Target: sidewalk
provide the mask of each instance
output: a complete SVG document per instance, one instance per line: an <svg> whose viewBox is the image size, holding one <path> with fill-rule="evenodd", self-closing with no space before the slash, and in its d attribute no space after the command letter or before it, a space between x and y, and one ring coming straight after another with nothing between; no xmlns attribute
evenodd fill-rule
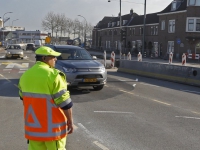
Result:
<svg viewBox="0 0 200 150"><path fill-rule="evenodd" d="M160 63L165 64L169 64L169 60L165 60L160 58L142 58L142 61L145 62ZM94 55L98 58L103 59L104 55L104 51L100 52L99 50L90 49L86 49L91 53L89 54ZM191 60L187 61L186 62L186 66L188 66L200 68L200 62L197 61L199 60L195 60L195 62L191 62ZM182 66L182 62L183 61L174 59L173 61L172 59L172 64L170 65L177 65ZM111 53L111 52L110 51L106 52L107 61L108 60L110 59ZM132 56L132 59L131 60L137 61L137 57L136 56ZM115 59L119 59L120 58L119 54L115 54ZM124 56L122 54L121 59L124 60ZM126 61L127 60L127 56L125 56Z"/></svg>

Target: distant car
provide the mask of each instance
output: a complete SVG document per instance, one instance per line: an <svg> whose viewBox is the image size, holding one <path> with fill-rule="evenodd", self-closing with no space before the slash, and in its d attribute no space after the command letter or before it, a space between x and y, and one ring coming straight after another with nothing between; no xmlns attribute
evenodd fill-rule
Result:
<svg viewBox="0 0 200 150"><path fill-rule="evenodd" d="M67 40L67 45L74 45L74 40L69 40L71 39Z"/></svg>
<svg viewBox="0 0 200 150"><path fill-rule="evenodd" d="M8 45L6 49L5 47L6 53L5 57L8 58L19 58L23 59L24 55L23 51L20 45L18 44L14 44L12 45Z"/></svg>
<svg viewBox="0 0 200 150"><path fill-rule="evenodd" d="M107 78L107 72L103 64L96 60L94 59L97 57L92 57L89 53L88 51L83 48L77 46L69 45L45 45L50 47L56 51L61 53L61 56L59 56L55 67L65 73L67 77L68 86L71 87L75 87L92 86L94 90L98 91L99 90L103 89L104 85L106 84Z"/></svg>
<svg viewBox="0 0 200 150"><path fill-rule="evenodd" d="M35 44L33 43L27 43L26 50L30 50L34 51L35 49Z"/></svg>

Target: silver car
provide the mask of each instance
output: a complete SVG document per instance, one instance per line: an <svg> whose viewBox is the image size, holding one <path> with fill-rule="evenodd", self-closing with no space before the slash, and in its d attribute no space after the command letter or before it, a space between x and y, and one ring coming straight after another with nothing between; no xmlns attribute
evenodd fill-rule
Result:
<svg viewBox="0 0 200 150"><path fill-rule="evenodd" d="M103 64L93 58L88 52L88 51L83 48L77 46L69 45L52 45L48 47L50 47L56 51L62 53L57 59L56 65L55 67L65 73L67 78L68 86L75 87L87 86L91 86L97 91L103 89L104 85L106 84L107 78L107 72Z"/></svg>
<svg viewBox="0 0 200 150"><path fill-rule="evenodd" d="M19 58L23 59L24 55L23 51L20 45L16 44L11 44L13 45L8 45L6 49L5 47L6 53L5 57L8 58Z"/></svg>

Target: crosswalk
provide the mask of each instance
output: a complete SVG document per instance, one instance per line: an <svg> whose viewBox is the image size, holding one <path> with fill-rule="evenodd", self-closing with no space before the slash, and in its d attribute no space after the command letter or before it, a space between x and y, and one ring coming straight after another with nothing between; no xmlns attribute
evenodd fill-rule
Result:
<svg viewBox="0 0 200 150"><path fill-rule="evenodd" d="M21 74L25 72L29 67L29 63L11 63L7 62L9 63L2 63L0 64L1 70L1 72L6 73L17 73Z"/></svg>

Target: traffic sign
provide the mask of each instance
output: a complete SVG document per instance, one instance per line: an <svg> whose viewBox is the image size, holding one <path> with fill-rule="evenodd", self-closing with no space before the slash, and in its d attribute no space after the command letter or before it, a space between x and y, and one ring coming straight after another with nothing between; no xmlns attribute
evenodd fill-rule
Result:
<svg viewBox="0 0 200 150"><path fill-rule="evenodd" d="M177 44L180 44L181 42L181 40L179 39L177 39Z"/></svg>
<svg viewBox="0 0 200 150"><path fill-rule="evenodd" d="M46 37L45 42L45 43L50 44L51 40L51 38L50 37Z"/></svg>

